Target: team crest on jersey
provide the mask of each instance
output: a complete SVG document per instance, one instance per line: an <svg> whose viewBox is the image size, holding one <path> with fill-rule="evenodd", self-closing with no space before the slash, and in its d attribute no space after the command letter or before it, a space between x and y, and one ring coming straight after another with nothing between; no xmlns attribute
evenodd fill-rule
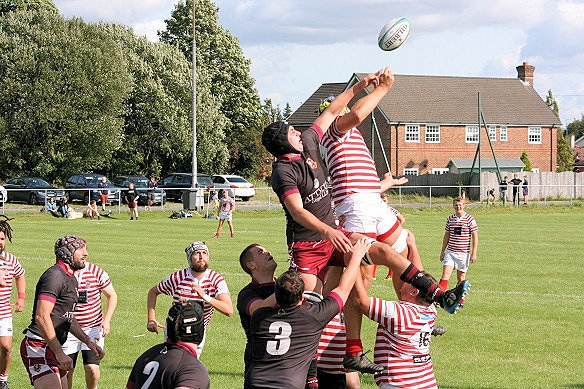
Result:
<svg viewBox="0 0 584 389"><path fill-rule="evenodd" d="M306 165L307 163L309 167L314 170L315 168L316 170L318 166L316 161L312 160L311 158L307 158L306 161Z"/></svg>

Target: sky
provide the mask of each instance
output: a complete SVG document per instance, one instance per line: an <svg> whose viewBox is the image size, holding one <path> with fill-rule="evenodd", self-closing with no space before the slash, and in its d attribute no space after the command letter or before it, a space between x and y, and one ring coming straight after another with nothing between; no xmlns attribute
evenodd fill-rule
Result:
<svg viewBox="0 0 584 389"><path fill-rule="evenodd" d="M288 102L294 111L324 82L347 82L353 73L371 73L389 65L395 74L517 78L516 66L526 62L535 67L534 87L544 100L550 89L559 105L561 122L565 125L584 115L584 0L357 0L214 0L219 9L219 23L238 39L245 55L251 62L251 75L262 100L269 98L283 109ZM157 41L157 31L166 29L164 20L169 18L178 0L53 0L64 17L80 17L87 22L106 21L132 27L135 33ZM382 27L394 17L405 17L411 22L411 32L406 42L396 50L387 53L377 47L377 37Z"/></svg>

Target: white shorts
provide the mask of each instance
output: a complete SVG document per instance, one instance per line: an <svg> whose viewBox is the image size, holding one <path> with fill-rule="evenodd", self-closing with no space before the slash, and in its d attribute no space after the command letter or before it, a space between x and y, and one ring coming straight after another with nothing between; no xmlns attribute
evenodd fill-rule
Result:
<svg viewBox="0 0 584 389"><path fill-rule="evenodd" d="M466 273L468 269L470 260L470 253L454 252L447 249L444 256L443 266L450 266L461 272Z"/></svg>
<svg viewBox="0 0 584 389"><path fill-rule="evenodd" d="M12 337L13 335L12 321L12 317L8 317L0 320L0 336L8 336Z"/></svg>
<svg viewBox="0 0 584 389"><path fill-rule="evenodd" d="M219 215L219 219L222 220L232 221L232 213L230 212L225 211L221 211Z"/></svg>
<svg viewBox="0 0 584 389"><path fill-rule="evenodd" d="M342 202L335 207L336 214L344 219L343 227L348 231L366 234L374 234L378 237L384 235L393 228L398 221L396 215L391 212L378 193L355 193L345 198Z"/></svg>
<svg viewBox="0 0 584 389"><path fill-rule="evenodd" d="M78 352L84 350L90 350L88 346L84 343L77 339L73 334L69 333L66 341L62 347L65 354L70 355ZM93 328L82 330L92 339L96 341L94 342L104 350L104 338L101 333L101 327L91 327Z"/></svg>

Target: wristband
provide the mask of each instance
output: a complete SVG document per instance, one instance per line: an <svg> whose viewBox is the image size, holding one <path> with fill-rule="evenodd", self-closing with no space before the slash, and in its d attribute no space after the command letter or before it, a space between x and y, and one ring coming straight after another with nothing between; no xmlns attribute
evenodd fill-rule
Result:
<svg viewBox="0 0 584 389"><path fill-rule="evenodd" d="M211 297L209 295L205 294L202 297L202 298L206 303L210 303L211 299Z"/></svg>
<svg viewBox="0 0 584 389"><path fill-rule="evenodd" d="M18 293L17 298L20 299L25 299L25 293Z"/></svg>

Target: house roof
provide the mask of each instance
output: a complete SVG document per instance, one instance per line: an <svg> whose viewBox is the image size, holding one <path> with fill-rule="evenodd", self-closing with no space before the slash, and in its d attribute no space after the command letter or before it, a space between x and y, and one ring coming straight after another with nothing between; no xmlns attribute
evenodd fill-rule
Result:
<svg viewBox="0 0 584 389"><path fill-rule="evenodd" d="M497 158L497 164L501 170L512 168L517 168L521 169L526 166L520 158ZM467 159L451 159L447 165L448 166L454 165L457 169L471 169L473 162L473 158ZM496 168L495 160L490 158L481 158L481 169ZM475 163L475 169L478 169L478 159Z"/></svg>
<svg viewBox="0 0 584 389"><path fill-rule="evenodd" d="M561 122L532 87L517 78L496 78L408 75L395 75L395 82L390 90L380 103L379 107L386 118L393 123L431 123L454 124L472 124L478 122L478 93L480 92L483 115L487 124L524 126L528 125L561 126ZM322 98L341 93L347 85L351 85L364 77L366 73L355 73L347 83L334 83L324 84L291 115L289 122L293 124L311 124L317 117L315 110Z"/></svg>

